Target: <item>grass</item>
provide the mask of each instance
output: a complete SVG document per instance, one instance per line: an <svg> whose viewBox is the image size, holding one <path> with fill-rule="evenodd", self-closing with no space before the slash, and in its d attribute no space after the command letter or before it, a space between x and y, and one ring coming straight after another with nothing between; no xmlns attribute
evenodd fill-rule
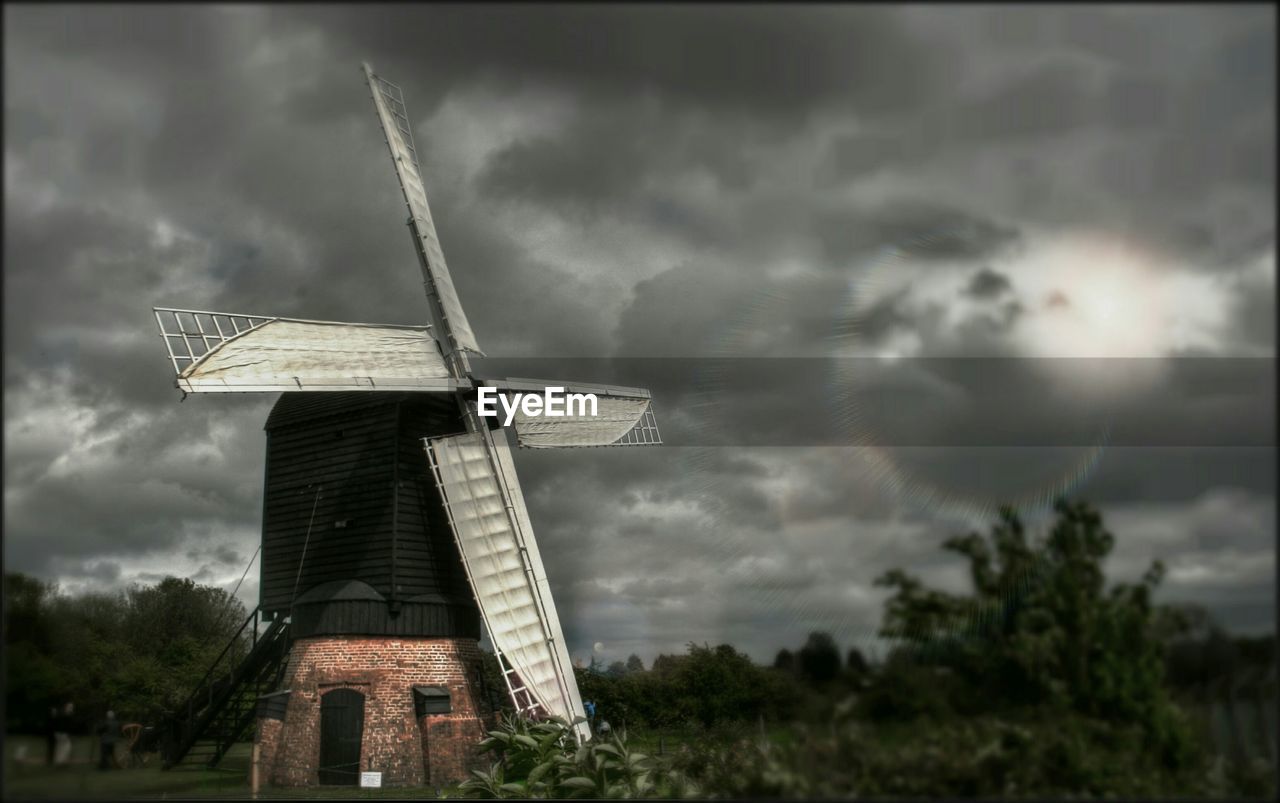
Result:
<svg viewBox="0 0 1280 803"><path fill-rule="evenodd" d="M158 758L153 758L147 766L109 771L97 771L97 742L95 737L74 738L71 766L58 768L45 765L45 743L43 737L16 735L5 737L3 791L0 797L6 800L43 800L240 798L250 799L249 774L251 743L241 743L232 748L216 769L182 768L166 771L160 768ZM758 728L705 731L698 729L651 730L631 727L628 731L628 742L637 752L669 756L685 745L705 744L709 740L729 742L758 736ZM460 797L455 786L438 791L431 787L369 789L318 786L294 789L263 787L258 799L355 799ZM765 734L774 742L787 738L789 731L771 724Z"/></svg>
<svg viewBox="0 0 1280 803"><path fill-rule="evenodd" d="M5 737L3 791L0 795L4 800L70 800L91 799L250 798L249 775L251 744L241 743L232 748L217 769L181 768L165 771L160 768L158 759L153 759L147 766L109 771L97 771L98 741L92 737L74 738L70 766L50 767L45 764L45 742L42 737L9 735ZM430 787L366 789L351 787L311 787L297 789L263 788L258 799L330 799L437 798L437 791ZM443 796L457 797L456 788L443 790Z"/></svg>

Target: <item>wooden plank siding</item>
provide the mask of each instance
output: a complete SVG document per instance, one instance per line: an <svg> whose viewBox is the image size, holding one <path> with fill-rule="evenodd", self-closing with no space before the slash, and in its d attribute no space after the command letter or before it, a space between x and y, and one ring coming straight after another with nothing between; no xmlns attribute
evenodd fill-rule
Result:
<svg viewBox="0 0 1280 803"><path fill-rule="evenodd" d="M267 462L264 494L261 599L265 611L288 612L294 599L321 584L347 580L361 580L386 599L393 610L417 597L439 604L475 604L422 448L421 437L462 431L455 399L448 394L359 392L355 393L283 393L267 421ZM362 621L376 615L368 604L351 606ZM435 616L417 612L412 617Z"/></svg>

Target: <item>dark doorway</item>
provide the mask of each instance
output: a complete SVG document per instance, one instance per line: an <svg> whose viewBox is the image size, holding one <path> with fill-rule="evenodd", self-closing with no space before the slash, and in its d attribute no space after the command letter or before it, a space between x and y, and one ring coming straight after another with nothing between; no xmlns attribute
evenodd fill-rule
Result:
<svg viewBox="0 0 1280 803"><path fill-rule="evenodd" d="M363 729L364 695L354 690L343 688L324 693L321 700L319 783L326 785L357 785L359 777L359 767Z"/></svg>

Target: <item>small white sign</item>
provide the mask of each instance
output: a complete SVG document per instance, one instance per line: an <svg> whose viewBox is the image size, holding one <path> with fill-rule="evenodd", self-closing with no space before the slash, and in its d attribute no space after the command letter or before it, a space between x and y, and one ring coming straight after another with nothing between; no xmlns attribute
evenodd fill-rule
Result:
<svg viewBox="0 0 1280 803"><path fill-rule="evenodd" d="M382 785L382 772L361 772L359 786L364 787L380 788Z"/></svg>

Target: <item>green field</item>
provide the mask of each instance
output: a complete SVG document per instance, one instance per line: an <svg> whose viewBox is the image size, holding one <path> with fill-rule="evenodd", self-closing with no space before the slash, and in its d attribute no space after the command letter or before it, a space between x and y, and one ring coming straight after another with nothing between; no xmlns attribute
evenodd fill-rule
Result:
<svg viewBox="0 0 1280 803"><path fill-rule="evenodd" d="M171 798L250 798L249 775L251 744L242 743L233 748L216 769L181 768L168 771L160 769L158 759L152 759L147 766L109 771L97 771L97 742L93 737L75 738L70 767L54 768L44 765L45 745L42 737L16 735L5 738L5 770L3 798L53 800L107 798L136 798L161 800ZM459 797L458 789L409 788L361 789L353 787L312 787L303 789L263 788L258 797L262 799L319 798L416 798ZM629 729L628 742L637 751L655 755L672 753L684 746L707 741L708 735L695 730L654 731ZM756 735L757 729L746 731L727 730L713 735L723 740ZM784 737L784 730L770 728L769 737L776 741ZM20 762L16 757L21 753L25 754Z"/></svg>
<svg viewBox="0 0 1280 803"><path fill-rule="evenodd" d="M140 798L162 800L170 798L250 798L249 771L251 744L237 744L215 770L180 768L167 771L160 769L158 760L153 759L147 766L109 771L97 770L97 740L91 737L75 738L70 767L56 768L45 765L45 741L40 737L13 735L5 737L5 764L3 800L39 799L48 800ZM435 788L405 788L361 789L354 787L313 787L304 789L264 789L258 796L263 799L316 798L437 798ZM456 789L444 789L442 796L457 797Z"/></svg>

